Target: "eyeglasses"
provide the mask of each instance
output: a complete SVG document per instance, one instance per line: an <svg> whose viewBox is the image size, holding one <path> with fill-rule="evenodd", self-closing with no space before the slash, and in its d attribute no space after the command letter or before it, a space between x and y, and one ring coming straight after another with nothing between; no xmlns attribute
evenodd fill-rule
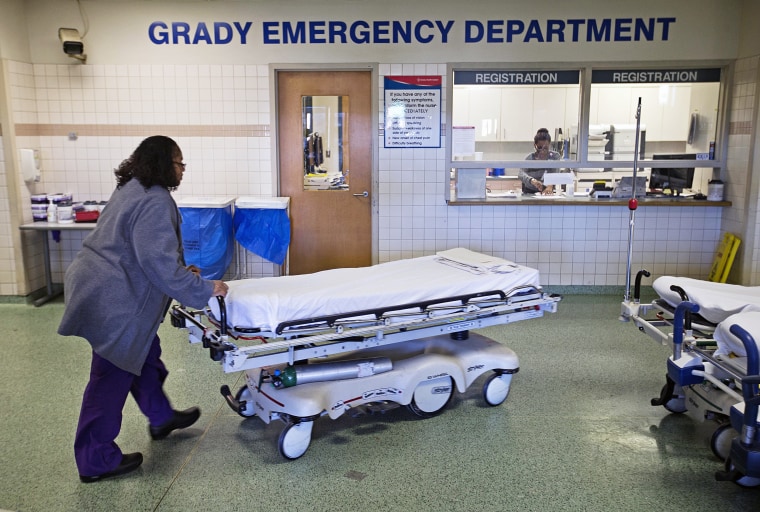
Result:
<svg viewBox="0 0 760 512"><path fill-rule="evenodd" d="M181 166L182 169L185 170L187 164L183 162L173 161L173 163L178 165Z"/></svg>
<svg viewBox="0 0 760 512"><path fill-rule="evenodd" d="M550 146L548 145L541 146L537 145L535 145L536 152L547 152L550 150Z"/></svg>

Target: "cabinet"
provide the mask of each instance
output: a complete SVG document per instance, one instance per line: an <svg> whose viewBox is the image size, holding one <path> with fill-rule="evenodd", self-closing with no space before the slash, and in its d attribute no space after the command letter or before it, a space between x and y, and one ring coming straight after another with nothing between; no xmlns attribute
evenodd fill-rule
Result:
<svg viewBox="0 0 760 512"><path fill-rule="evenodd" d="M503 128L500 140L509 141L533 141L536 130L542 126L535 126L533 120L535 116L535 96L538 91L531 88L509 88L501 91L500 110Z"/></svg>
<svg viewBox="0 0 760 512"><path fill-rule="evenodd" d="M567 128L578 124L579 104L579 86L505 87L474 87L459 87L454 90L452 118L454 125L475 126L475 141L532 141L537 128L545 127L553 134L555 128ZM642 103L641 123L647 126L647 141L686 141L688 137L692 91L691 84L644 84L631 86L609 85L596 85L592 87L589 117L590 124L635 124L639 97Z"/></svg>
<svg viewBox="0 0 760 512"><path fill-rule="evenodd" d="M454 91L452 114L452 121L454 126L475 126L475 141L499 141L499 132L501 128L501 112L500 108L501 98L501 93L498 88L459 88Z"/></svg>
<svg viewBox="0 0 760 512"><path fill-rule="evenodd" d="M655 85L648 84L628 87L611 85L607 86L594 86L591 91L590 124L635 124L639 97L642 99L641 123L647 126L647 141L685 141L688 137L690 114L691 90L690 84L678 85L671 84Z"/></svg>
<svg viewBox="0 0 760 512"><path fill-rule="evenodd" d="M578 124L579 100L579 86L562 87L564 86L546 87L464 87L455 89L453 98L452 121L454 126L475 126L475 141L532 141L537 128L546 127L553 134L555 128L566 128Z"/></svg>

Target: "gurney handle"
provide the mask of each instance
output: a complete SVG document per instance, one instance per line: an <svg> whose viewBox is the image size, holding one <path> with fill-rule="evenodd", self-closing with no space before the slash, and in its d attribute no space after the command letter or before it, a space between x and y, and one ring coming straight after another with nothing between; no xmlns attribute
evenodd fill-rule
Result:
<svg viewBox="0 0 760 512"><path fill-rule="evenodd" d="M642 277L650 277L650 272L645 269L640 269L637 273L635 280L634 290L634 294L633 298L637 304L640 300L640 293L641 283Z"/></svg>
<svg viewBox="0 0 760 512"><path fill-rule="evenodd" d="M676 285L671 285L670 290L677 293L679 296L681 301L689 301L689 298L685 291L680 286ZM691 321L691 312L687 311L684 317L684 328L687 330L691 330L692 326Z"/></svg>
<svg viewBox="0 0 760 512"><path fill-rule="evenodd" d="M227 318L225 301L223 296L216 296L219 305L220 319L220 331L221 335L226 336L227 334Z"/></svg>
<svg viewBox="0 0 760 512"><path fill-rule="evenodd" d="M686 301L679 304L676 308L673 321L674 328L673 335L674 355L674 359L679 359L681 356L681 351L683 340L684 330L684 319L688 312L695 313L699 312L699 305Z"/></svg>

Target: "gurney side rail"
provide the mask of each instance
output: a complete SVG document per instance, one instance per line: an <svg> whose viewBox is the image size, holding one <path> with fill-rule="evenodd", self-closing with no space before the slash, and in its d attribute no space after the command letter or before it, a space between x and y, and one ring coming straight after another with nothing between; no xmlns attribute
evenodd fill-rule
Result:
<svg viewBox="0 0 760 512"><path fill-rule="evenodd" d="M330 315L301 319L283 322L278 325L275 330L276 334L280 335L291 328L295 327L318 324L326 325L330 327L334 326L337 321L344 319L352 319L371 316L376 319L380 319L390 313L396 312L400 312L417 309L421 314L434 306L449 303L458 302L463 306L472 300L478 298L495 296L502 300L506 300L506 293L500 290L489 291L412 303L397 305L391 307L375 308Z"/></svg>
<svg viewBox="0 0 760 512"><path fill-rule="evenodd" d="M286 363L293 364L295 361L326 356L356 350L387 345L439 334L449 334L519 321L543 316L544 311L556 312L556 304L562 299L558 296L545 295L539 299L528 301L517 306L505 303L467 312L458 312L427 318L418 318L397 324L356 327L287 339L283 339L265 344L241 347L233 351L225 353L223 364L225 372L241 371L250 368Z"/></svg>
<svg viewBox="0 0 760 512"><path fill-rule="evenodd" d="M288 331L280 336L271 335L266 343L239 347L232 340L238 342L242 339L236 338L234 328L220 329L219 322L212 317L209 308L199 311L188 311L185 307L174 305L171 311L174 326L188 329L191 343L203 342L203 346L210 349L212 360L221 361L225 373L241 371L246 369L286 363L292 364L296 361L327 356L349 351L386 345L438 334L452 334L499 324L504 324L543 316L544 312L556 312L561 296L542 292L534 286L525 286L509 291L483 292L466 296L473 299L453 308L442 307L447 303L462 299L462 297L451 297L437 301L426 301L429 310L409 316L402 315L395 324L385 317L377 320L353 323L351 318L332 319L333 327L309 325L306 329ZM206 328L198 318L204 316L214 325L214 329ZM224 310L224 302L220 300L220 307Z"/></svg>

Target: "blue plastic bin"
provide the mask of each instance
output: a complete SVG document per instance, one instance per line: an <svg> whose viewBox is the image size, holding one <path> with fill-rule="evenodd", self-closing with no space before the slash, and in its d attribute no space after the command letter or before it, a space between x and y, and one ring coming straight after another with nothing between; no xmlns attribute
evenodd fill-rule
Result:
<svg viewBox="0 0 760 512"><path fill-rule="evenodd" d="M234 227L236 241L249 251L275 264L282 265L286 259L290 242L290 220L288 212L289 197L240 197L235 202Z"/></svg>
<svg viewBox="0 0 760 512"><path fill-rule="evenodd" d="M182 219L181 229L185 261L189 265L194 265L201 269L201 276L207 279L221 279L232 261L234 250L232 208L235 198L195 197L189 197L177 200Z"/></svg>

